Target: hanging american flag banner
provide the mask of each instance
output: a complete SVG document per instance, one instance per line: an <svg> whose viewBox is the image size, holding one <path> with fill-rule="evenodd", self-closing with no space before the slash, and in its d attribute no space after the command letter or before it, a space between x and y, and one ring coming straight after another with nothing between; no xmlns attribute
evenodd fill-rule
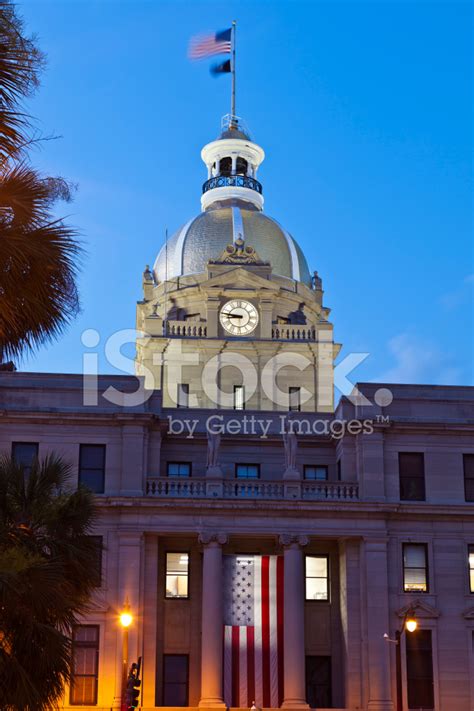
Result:
<svg viewBox="0 0 474 711"><path fill-rule="evenodd" d="M237 555L224 556L224 700L228 707L250 708L254 700L258 707L279 707L283 699L283 556Z"/></svg>

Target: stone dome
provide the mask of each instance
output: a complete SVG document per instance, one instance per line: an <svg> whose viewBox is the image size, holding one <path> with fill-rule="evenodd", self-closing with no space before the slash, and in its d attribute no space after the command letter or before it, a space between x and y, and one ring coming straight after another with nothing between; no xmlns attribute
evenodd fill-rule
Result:
<svg viewBox="0 0 474 711"><path fill-rule="evenodd" d="M240 236L245 240L246 244L255 248L262 260L269 262L275 274L311 285L311 278L306 260L299 246L293 238L278 222L259 211L238 205L217 207L209 209L192 219L176 232L161 249L154 265L155 278L160 282L184 275L204 272L210 259L217 259L228 244L232 243Z"/></svg>

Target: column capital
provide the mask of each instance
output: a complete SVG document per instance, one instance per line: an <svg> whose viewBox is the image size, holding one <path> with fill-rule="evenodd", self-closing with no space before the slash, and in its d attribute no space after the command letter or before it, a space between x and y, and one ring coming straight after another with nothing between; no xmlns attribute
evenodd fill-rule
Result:
<svg viewBox="0 0 474 711"><path fill-rule="evenodd" d="M198 536L199 543L205 546L212 545L223 545L227 543L228 539L227 534L223 532L207 531L201 531Z"/></svg>
<svg viewBox="0 0 474 711"><path fill-rule="evenodd" d="M306 546L309 542L309 536L302 534L298 534L284 533L279 535L279 542L281 546L288 547L299 547Z"/></svg>

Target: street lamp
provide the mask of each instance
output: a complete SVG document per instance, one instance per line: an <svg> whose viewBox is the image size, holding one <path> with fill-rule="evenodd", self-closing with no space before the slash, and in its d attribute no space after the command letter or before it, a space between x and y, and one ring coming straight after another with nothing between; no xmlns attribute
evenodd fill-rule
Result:
<svg viewBox="0 0 474 711"><path fill-rule="evenodd" d="M121 706L124 707L124 700L127 681L128 663L128 629L134 619L130 611L130 605L127 597L121 613L119 619L123 631L122 640L122 675L121 698Z"/></svg>

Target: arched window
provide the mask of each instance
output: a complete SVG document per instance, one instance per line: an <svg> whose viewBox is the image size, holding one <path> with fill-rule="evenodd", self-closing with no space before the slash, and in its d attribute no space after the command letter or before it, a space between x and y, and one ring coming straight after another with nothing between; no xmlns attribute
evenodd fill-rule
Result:
<svg viewBox="0 0 474 711"><path fill-rule="evenodd" d="M220 160L220 174L223 176L230 176L232 171L232 161L231 157L225 157Z"/></svg>
<svg viewBox="0 0 474 711"><path fill-rule="evenodd" d="M247 161L241 157L237 157L236 168L236 173L239 175L247 175L248 165Z"/></svg>

